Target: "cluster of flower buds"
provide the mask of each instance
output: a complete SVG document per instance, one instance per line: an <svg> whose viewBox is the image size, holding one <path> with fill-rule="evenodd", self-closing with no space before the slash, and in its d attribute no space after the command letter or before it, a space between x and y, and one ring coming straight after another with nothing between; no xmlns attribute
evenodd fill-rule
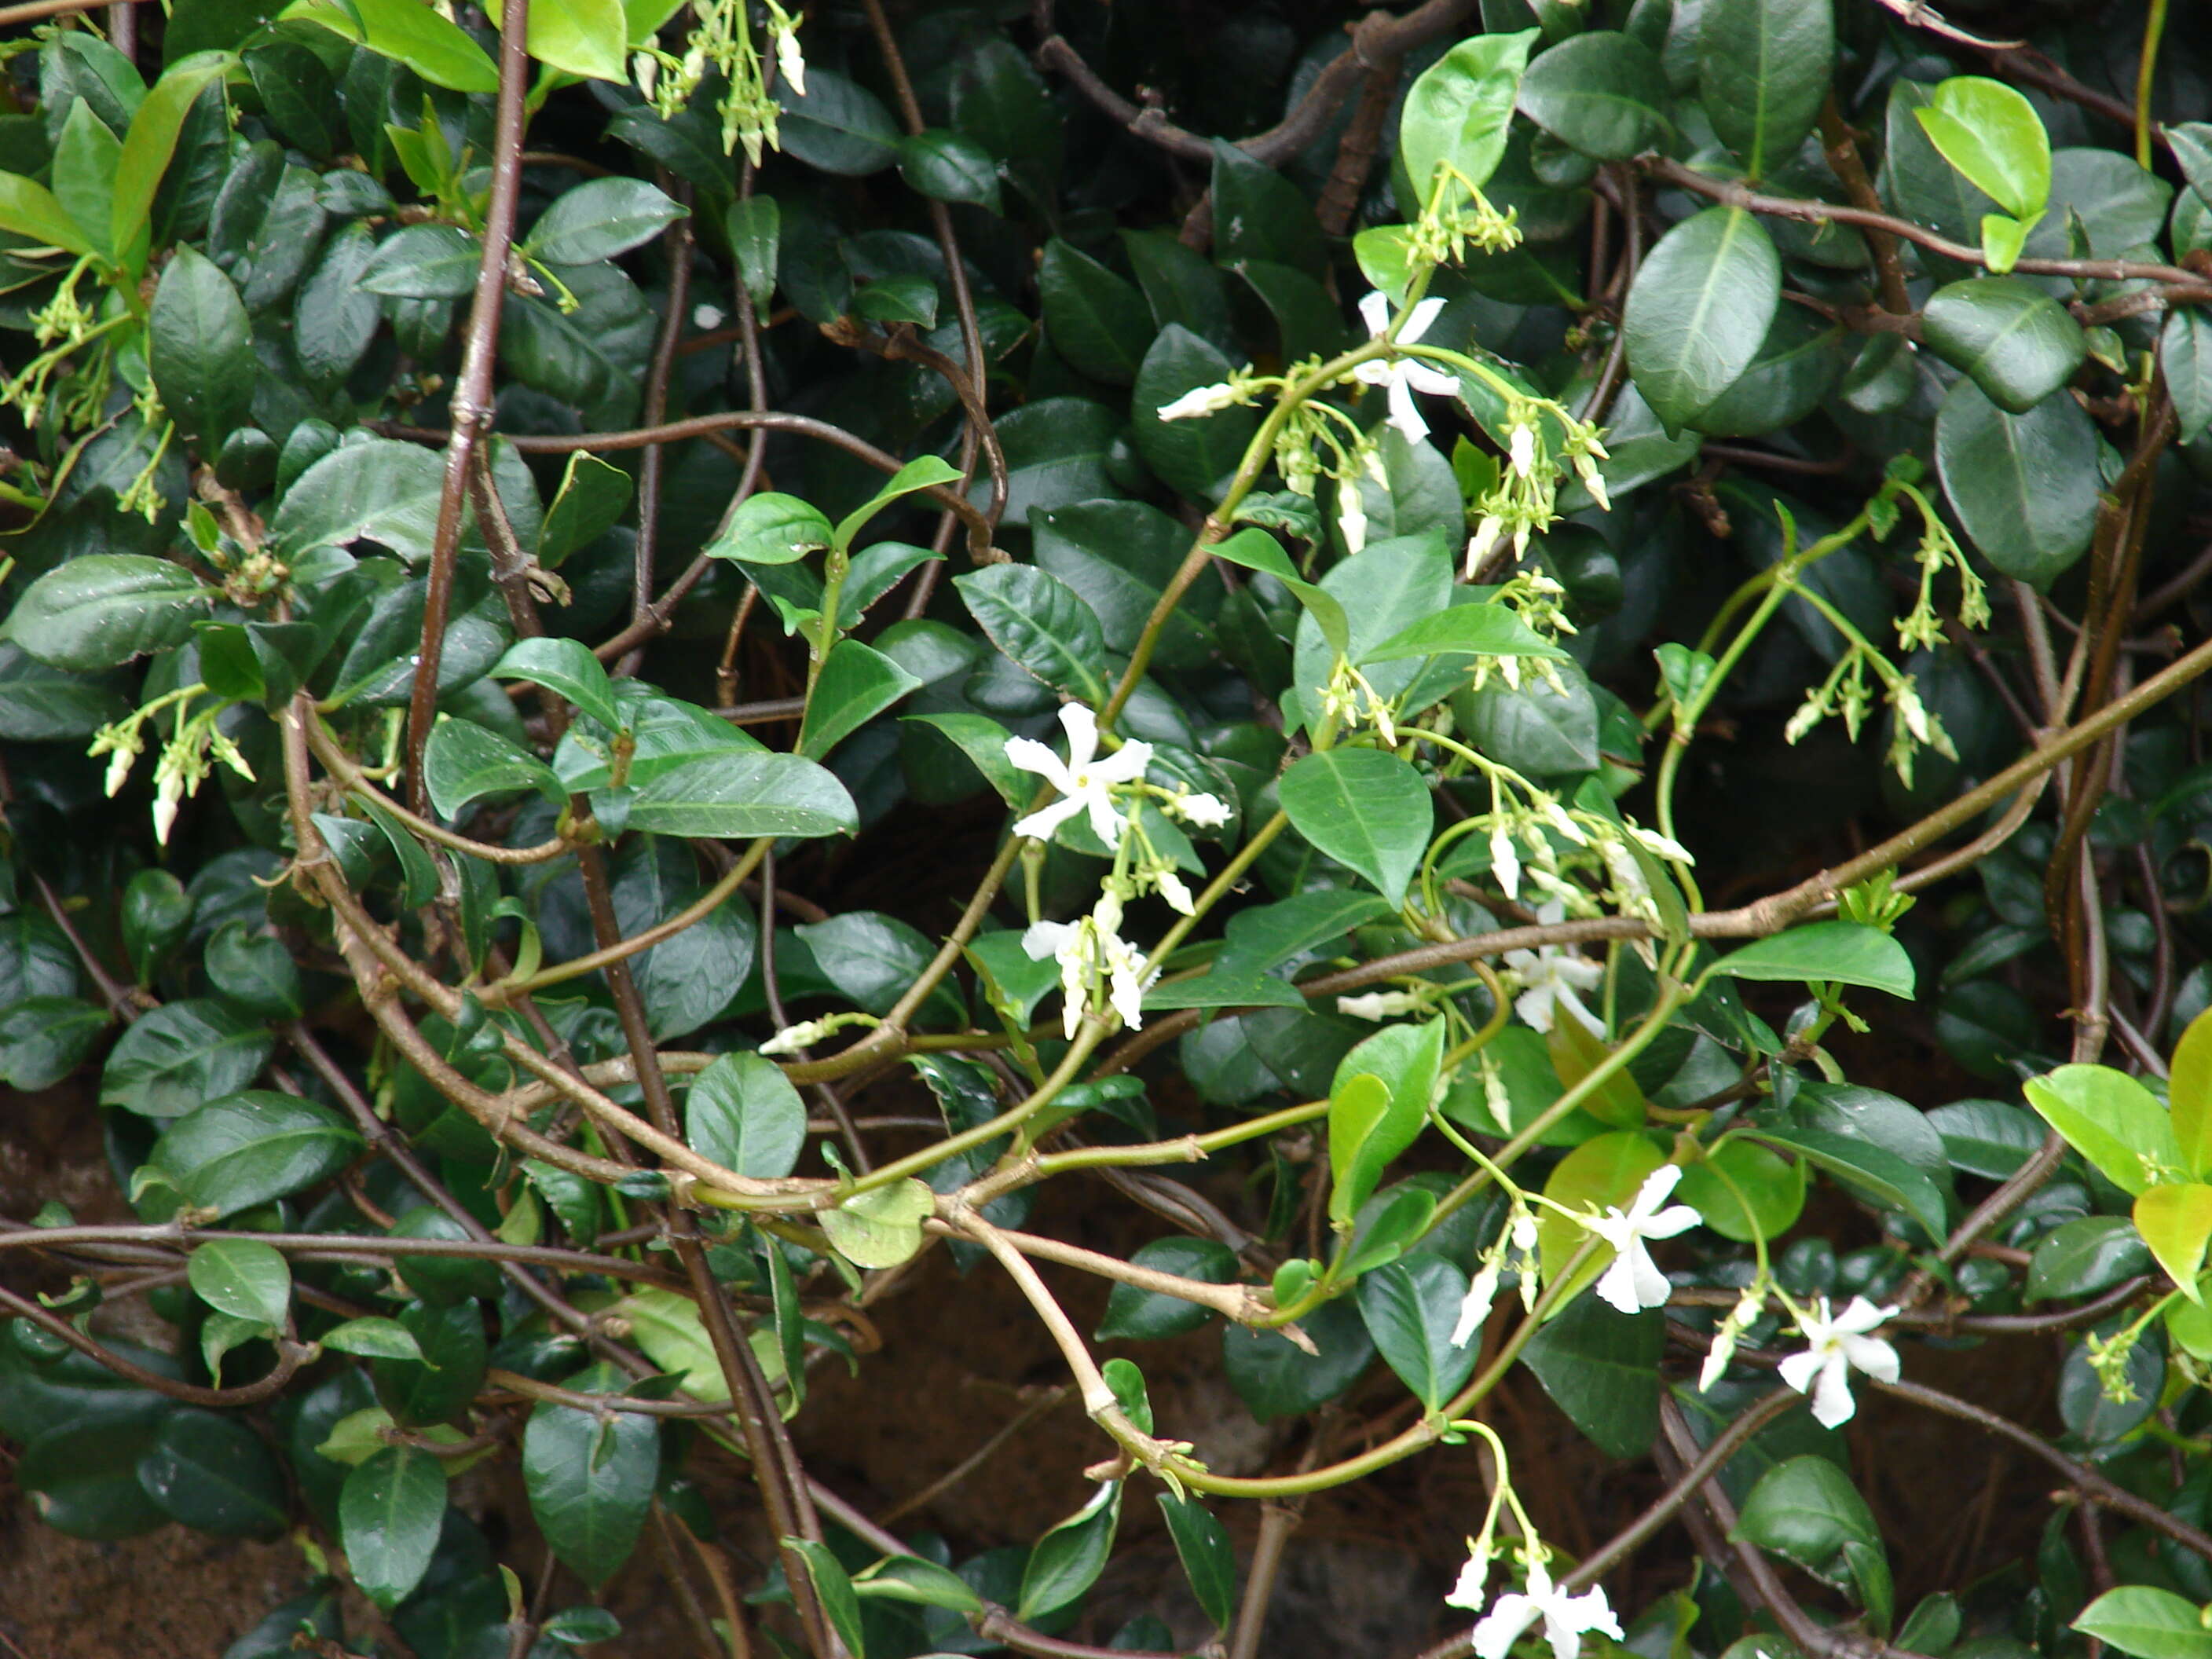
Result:
<svg viewBox="0 0 2212 1659"><path fill-rule="evenodd" d="M172 706L179 711L174 731L162 744L155 774L156 793L151 817L158 842L165 846L184 799L196 794L218 760L240 776L252 781L255 775L242 753L216 724L224 705L212 700L198 710L187 712L193 700L207 696L207 686L197 683L162 695L120 720L98 728L87 751L89 757L109 756L104 793L111 799L121 790L145 745L144 726Z"/></svg>
<svg viewBox="0 0 2212 1659"><path fill-rule="evenodd" d="M769 91L762 57L752 39L745 0L693 0L695 24L680 56L649 41L632 53L631 66L636 85L662 118L668 120L682 111L711 70L720 70L726 86L719 105L723 146L727 154L742 143L751 163L760 165L766 149L779 147L778 105ZM775 0L763 0L777 77L798 96L805 96L805 63L798 38L797 20Z"/></svg>

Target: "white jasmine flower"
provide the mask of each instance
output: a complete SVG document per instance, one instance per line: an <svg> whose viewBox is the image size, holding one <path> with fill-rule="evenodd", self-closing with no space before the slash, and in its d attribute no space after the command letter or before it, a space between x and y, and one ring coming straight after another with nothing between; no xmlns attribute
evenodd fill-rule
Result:
<svg viewBox="0 0 2212 1659"><path fill-rule="evenodd" d="M1473 1633L1474 1651L1480 1659L1506 1659L1515 1642L1532 1626L1540 1621L1554 1659L1577 1659L1584 1633L1598 1632L1620 1641L1625 1634L1600 1587L1576 1595L1555 1588L1542 1560L1527 1562L1525 1590L1499 1596L1492 1612L1478 1623Z"/></svg>
<svg viewBox="0 0 2212 1659"><path fill-rule="evenodd" d="M1474 580L1480 567L1497 544L1506 527L1504 520L1497 515L1486 514L1480 520L1468 544L1464 576L1469 582Z"/></svg>
<svg viewBox="0 0 2212 1659"><path fill-rule="evenodd" d="M1193 388L1157 410L1158 419L1170 421L1208 416L1236 404L1239 400L1239 392L1229 384L1222 383Z"/></svg>
<svg viewBox="0 0 2212 1659"><path fill-rule="evenodd" d="M1434 395L1449 395L1458 391L1456 378L1410 357L1390 362L1374 361L1359 364L1352 373L1361 383L1388 387L1389 422L1411 441L1426 439L1429 429L1412 396L1415 390ZM1407 346L1419 341L1444 305L1442 298L1425 299L1415 307L1396 335L1396 343ZM1359 301L1358 311L1371 336L1381 337L1389 326L1390 305L1388 296L1378 291L1368 294Z"/></svg>
<svg viewBox="0 0 2212 1659"><path fill-rule="evenodd" d="M1485 1587L1491 1555L1486 1539L1483 1543L1469 1538L1467 1541L1469 1553L1451 1590L1444 1598L1445 1603L1473 1611L1480 1609L1485 1598Z"/></svg>
<svg viewBox="0 0 2212 1659"><path fill-rule="evenodd" d="M1336 998L1337 1012L1347 1016L1376 1022L1415 1012L1423 1006L1422 999L1414 993L1387 991Z"/></svg>
<svg viewBox="0 0 2212 1659"><path fill-rule="evenodd" d="M1699 1392L1707 1392L1725 1375L1740 1338L1763 1311L1764 1291L1760 1285L1749 1286L1717 1328L1699 1376Z"/></svg>
<svg viewBox="0 0 2212 1659"><path fill-rule="evenodd" d="M1462 1302L1450 1340L1455 1348L1464 1347L1486 1322L1494 1304L1501 1274L1500 1264L1495 1258L1486 1261L1473 1279L1469 1290ZM1458 1590L1445 1599L1472 1608L1480 1605L1480 1595L1474 1601L1458 1601ZM1463 1574L1462 1586L1467 1582Z"/></svg>
<svg viewBox="0 0 2212 1659"><path fill-rule="evenodd" d="M1853 1368L1884 1382L1895 1382L1900 1375L1900 1361L1893 1346L1870 1334L1899 1311L1896 1306L1876 1307L1863 1297L1855 1297L1842 1314L1831 1317L1828 1298L1820 1298L1815 1314L1799 1314L1799 1329L1810 1345L1807 1352L1789 1356L1779 1364L1779 1376L1791 1389L1811 1396L1814 1418L1825 1426L1834 1429L1854 1416L1856 1407L1848 1376Z"/></svg>
<svg viewBox="0 0 2212 1659"><path fill-rule="evenodd" d="M1153 879L1158 891L1172 908L1188 917L1195 914L1194 900L1187 886L1177 873L1170 869L1162 868L1154 872Z"/></svg>
<svg viewBox="0 0 2212 1659"><path fill-rule="evenodd" d="M1510 428L1509 437L1509 463L1514 472L1524 478L1534 477L1536 434L1533 425L1524 421L1516 422Z"/></svg>
<svg viewBox="0 0 2212 1659"><path fill-rule="evenodd" d="M1669 1163L1655 1171L1641 1186L1626 1212L1611 1206L1605 1215L1589 1218L1583 1224L1614 1249L1615 1257L1595 1286L1598 1297L1621 1311L1631 1314L1666 1304L1671 1286L1651 1258L1644 1241L1672 1237L1699 1223L1698 1212L1681 1204L1661 1210L1683 1174L1680 1166Z"/></svg>
<svg viewBox="0 0 2212 1659"><path fill-rule="evenodd" d="M1128 742L1110 757L1099 759L1097 721L1090 708L1076 702L1061 708L1059 716L1068 738L1068 758L1065 764L1045 745L1026 738L1010 738L1005 746L1007 757L1017 768L1043 776L1063 798L1016 822L1013 834L1045 840L1078 811L1087 812L1093 832L1109 848L1118 845L1125 821L1111 797L1112 786L1141 780L1152 756L1152 744L1139 741Z"/></svg>
<svg viewBox="0 0 2212 1659"><path fill-rule="evenodd" d="M1158 970L1144 974L1144 955L1118 936L1121 904L1110 896L1103 897L1091 915L1073 924L1040 922L1033 925L1023 934L1023 947L1034 961L1053 957L1060 969L1065 1036L1072 1041L1088 1006L1094 981L1103 975L1109 1004L1129 1030L1140 1029L1142 994L1158 978Z"/></svg>
<svg viewBox="0 0 2212 1659"><path fill-rule="evenodd" d="M1510 825L1501 817L1490 832L1489 842L1492 872L1507 899L1517 899L1522 879L1522 866Z"/></svg>
<svg viewBox="0 0 2212 1659"><path fill-rule="evenodd" d="M805 94L805 64L795 27L778 9L774 11L771 21L779 78L788 84L795 94L803 98Z"/></svg>
<svg viewBox="0 0 2212 1659"><path fill-rule="evenodd" d="M1503 960L1523 988L1515 1000L1515 1010L1527 1025L1548 1035L1562 1006L1594 1033L1602 1030L1602 1022L1582 1004L1577 993L1592 990L1604 980L1603 964L1585 959L1568 947L1545 945L1537 949L1507 951ZM1547 904L1538 914L1547 921L1557 921L1559 916L1547 914L1559 907Z"/></svg>
<svg viewBox="0 0 2212 1659"><path fill-rule="evenodd" d="M757 1051L762 1056L769 1057L796 1053L825 1040L836 1029L833 1021L826 1018L805 1022L784 1028L760 1046Z"/></svg>
<svg viewBox="0 0 2212 1659"><path fill-rule="evenodd" d="M1364 549L1369 521L1364 511L1364 502L1358 483L1351 478L1339 480L1338 513L1339 525L1348 553L1357 554Z"/></svg>
<svg viewBox="0 0 2212 1659"><path fill-rule="evenodd" d="M1230 817L1230 810L1226 804L1210 793L1185 792L1177 793L1164 803L1164 809L1170 815L1194 826L1202 828L1218 828L1226 824Z"/></svg>

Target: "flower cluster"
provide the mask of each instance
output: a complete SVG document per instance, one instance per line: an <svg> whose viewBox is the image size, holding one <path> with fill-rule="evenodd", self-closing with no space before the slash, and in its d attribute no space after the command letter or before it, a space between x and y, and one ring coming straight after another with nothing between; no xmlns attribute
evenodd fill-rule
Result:
<svg viewBox="0 0 2212 1659"><path fill-rule="evenodd" d="M630 63L636 84L664 120L672 118L684 108L711 70L720 71L726 84L719 106L723 147L727 154L742 143L752 164L759 166L766 149L779 147L778 105L770 93L760 52L753 41L745 0L693 0L695 25L679 57L649 41L635 52ZM805 96L805 62L799 42L797 20L775 0L763 0L777 77L800 97Z"/></svg>
<svg viewBox="0 0 2212 1659"><path fill-rule="evenodd" d="M1525 1579L1522 1591L1502 1594L1471 1633L1477 1659L1505 1659L1522 1634L1538 1625L1554 1659L1577 1659L1584 1634L1598 1633L1622 1641L1625 1634L1601 1588L1595 1588L1574 1595L1553 1582L1541 1544L1532 1544L1520 1555ZM1447 1601L1463 1607L1480 1607L1485 1572L1472 1555Z"/></svg>
<svg viewBox="0 0 2212 1659"><path fill-rule="evenodd" d="M1476 522L1467 547L1466 573L1469 580L1497 546L1510 539L1516 562L1524 556L1530 535L1548 529L1558 518L1556 500L1561 467L1571 467L1598 507L1610 511L1610 501L1597 462L1610 459L1595 424L1580 420L1555 401L1528 396L1515 390L1510 394L1505 417L1506 464L1499 471L1496 483L1469 509ZM1555 442L1550 435L1553 428L1559 434Z"/></svg>
<svg viewBox="0 0 2212 1659"><path fill-rule="evenodd" d="M1956 750L1940 719L1920 702L1914 677L1899 669L1881 653L1856 638L1848 638L1843 656L1824 681L1811 690L1784 726L1784 739L1793 745L1831 716L1840 718L1850 738L1855 743L1875 701L1869 671L1882 687L1882 699L1893 712L1891 739L1886 759L1905 785L1911 788L1917 755L1923 746L1955 761Z"/></svg>
<svg viewBox="0 0 2212 1659"><path fill-rule="evenodd" d="M1160 854L1125 801L1152 798L1170 815L1197 827L1219 827L1231 816L1228 805L1209 793L1149 784L1145 778L1154 752L1150 744L1132 740L1103 757L1096 715L1085 705L1070 702L1060 712L1069 749L1065 761L1044 744L1023 738L1008 738L1005 752L1014 767L1044 778L1059 798L1016 821L1013 834L1046 841L1079 815L1115 858L1092 913L1073 923L1036 921L1024 933L1024 947L1033 959L1054 958L1061 969L1064 1029L1071 1041L1085 1012L1110 1012L1131 1030L1141 1027L1141 998L1160 971L1120 934L1124 903L1143 891L1156 891L1178 913L1194 915L1196 903L1170 860Z"/></svg>
<svg viewBox="0 0 2212 1659"><path fill-rule="evenodd" d="M197 711L186 712L194 699L206 696L207 686L196 683L163 695L118 721L100 727L87 750L88 757L109 756L104 793L112 799L121 790L145 744L143 727L165 709L173 706L179 711L174 732L162 744L155 772L156 794L151 814L158 843L166 845L184 799L195 795L218 761L249 781L256 777L245 757L216 723L226 703L213 701Z"/></svg>

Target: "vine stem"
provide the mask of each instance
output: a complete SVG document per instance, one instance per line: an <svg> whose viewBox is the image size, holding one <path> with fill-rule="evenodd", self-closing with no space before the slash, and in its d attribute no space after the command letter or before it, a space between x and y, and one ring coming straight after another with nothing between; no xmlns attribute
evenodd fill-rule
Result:
<svg viewBox="0 0 2212 1659"><path fill-rule="evenodd" d="M491 183L480 259L465 339L460 372L454 392L438 517L429 562L422 625L408 708L406 765L410 804L420 814L428 805L422 758L435 713L440 672L453 586L462 520L475 449L488 434L493 412L493 374L519 199L530 60L526 47L529 0L503 0Z"/></svg>

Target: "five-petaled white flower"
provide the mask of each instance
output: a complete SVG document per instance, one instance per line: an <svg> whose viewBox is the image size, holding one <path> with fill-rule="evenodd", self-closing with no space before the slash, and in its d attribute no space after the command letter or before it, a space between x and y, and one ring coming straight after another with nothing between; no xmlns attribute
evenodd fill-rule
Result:
<svg viewBox="0 0 2212 1659"><path fill-rule="evenodd" d="M1886 1382L1898 1381L1901 1364L1893 1346L1870 1334L1899 1311L1895 1306L1877 1307L1863 1297L1855 1297L1842 1313L1831 1317L1828 1298L1820 1298L1814 1314L1798 1314L1799 1330L1810 1345L1808 1351L1784 1358L1778 1370L1788 1386L1812 1398L1814 1417L1826 1428L1837 1428L1854 1415L1856 1406L1848 1381L1853 1368Z"/></svg>
<svg viewBox="0 0 2212 1659"><path fill-rule="evenodd" d="M1023 947L1034 961L1053 957L1060 969L1064 1035L1072 1041L1087 1009L1092 984L1103 976L1109 1006L1128 1030L1140 1030L1142 994L1158 978L1158 969L1145 974L1143 953L1119 937L1121 903L1109 896L1102 898L1092 915L1073 923L1037 922L1028 928L1022 938Z"/></svg>
<svg viewBox="0 0 2212 1659"><path fill-rule="evenodd" d="M1017 821L1013 834L1046 840L1078 811L1086 811L1093 831L1109 849L1118 846L1124 821L1109 793L1114 786L1141 780L1152 754L1151 744L1129 740L1111 756L1099 758L1096 717L1086 705L1070 703L1063 706L1059 715L1068 738L1069 752L1065 764L1047 746L1027 738L1010 738L1006 744L1006 757L1018 769L1044 776L1063 798Z"/></svg>
<svg viewBox="0 0 2212 1659"><path fill-rule="evenodd" d="M1667 1303L1669 1282L1650 1257L1644 1241L1669 1238L1699 1223L1699 1212L1683 1204L1661 1209L1681 1176L1681 1167L1669 1163L1656 1170L1644 1181L1625 1214L1617 1206L1584 1221L1583 1226L1613 1247L1616 1256L1595 1286L1597 1296L1622 1312L1632 1314Z"/></svg>
<svg viewBox="0 0 2212 1659"><path fill-rule="evenodd" d="M1505 1659L1516 1640L1539 1620L1555 1659L1577 1659L1584 1633L1601 1632L1620 1641L1625 1635L1601 1589L1595 1588L1578 1595L1555 1588L1543 1561L1528 1561L1525 1591L1503 1595L1473 1631L1474 1650L1480 1659Z"/></svg>
<svg viewBox="0 0 2212 1659"><path fill-rule="evenodd" d="M1457 392L1457 378L1410 357L1390 362L1374 361L1360 364L1352 371L1359 382L1388 387L1389 422L1413 442L1425 440L1430 431L1413 398L1415 390L1439 396ZM1419 342L1445 304L1442 298L1431 297L1416 305L1395 338L1400 346ZM1389 326L1391 307L1388 296L1378 291L1368 294L1359 301L1359 313L1371 336L1382 336Z"/></svg>
<svg viewBox="0 0 2212 1659"><path fill-rule="evenodd" d="M1466 1346L1488 1319L1494 1304L1501 1275L1500 1262L1494 1258L1485 1262L1474 1278L1468 1294L1463 1299L1450 1340L1455 1348ZM1480 1604L1476 1601L1462 1603L1472 1607Z"/></svg>
<svg viewBox="0 0 2212 1659"><path fill-rule="evenodd" d="M1224 383L1202 386L1192 389L1157 410L1158 419L1170 421L1208 416L1232 406L1241 399L1237 389Z"/></svg>
<svg viewBox="0 0 2212 1659"><path fill-rule="evenodd" d="M1545 945L1534 950L1516 950L1504 952L1504 963L1515 974L1522 988L1513 1005L1522 1021L1540 1033L1549 1034L1561 1006L1593 1032L1602 1031L1602 1022L1582 1004L1577 993L1593 989L1604 980L1603 964L1584 959L1568 947ZM1539 921L1554 924L1564 918L1564 907L1555 901L1539 908Z"/></svg>

